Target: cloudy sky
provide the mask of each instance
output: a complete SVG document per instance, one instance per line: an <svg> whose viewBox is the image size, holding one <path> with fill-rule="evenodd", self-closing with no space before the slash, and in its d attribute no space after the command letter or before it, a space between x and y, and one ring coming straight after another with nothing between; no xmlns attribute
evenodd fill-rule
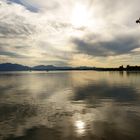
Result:
<svg viewBox="0 0 140 140"><path fill-rule="evenodd" d="M130 64L131 65L140 65L140 26L134 22L140 17L140 4L139 0L91 0L0 0L0 63L9 62L14 63L18 63L31 66L36 65L47 65L51 64L61 66L77 66L81 65L94 66L100 67L101 66L107 67Z"/></svg>

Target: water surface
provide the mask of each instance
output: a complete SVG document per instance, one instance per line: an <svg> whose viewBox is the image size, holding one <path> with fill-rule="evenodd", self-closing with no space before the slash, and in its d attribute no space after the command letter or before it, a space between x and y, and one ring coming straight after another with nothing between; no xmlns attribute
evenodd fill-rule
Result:
<svg viewBox="0 0 140 140"><path fill-rule="evenodd" d="M140 77L140 73L132 72L113 72L77 71L71 72L6 72L0 73L0 140L75 140L79 139L84 140L136 140L140 139Z"/></svg>

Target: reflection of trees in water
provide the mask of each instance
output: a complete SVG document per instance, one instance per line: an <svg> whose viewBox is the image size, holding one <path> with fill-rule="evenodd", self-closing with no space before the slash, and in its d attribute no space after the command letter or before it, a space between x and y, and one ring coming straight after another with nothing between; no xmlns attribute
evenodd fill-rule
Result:
<svg viewBox="0 0 140 140"><path fill-rule="evenodd" d="M117 71L113 71L109 72L110 76L112 76L117 75L121 77L126 77L124 76L128 77L132 75L132 76L136 78L138 75L140 78L140 71L121 71L115 72Z"/></svg>
<svg viewBox="0 0 140 140"><path fill-rule="evenodd" d="M122 77L126 74L125 73L124 71L116 71L118 72L114 71L110 71L109 74L113 76L114 75L120 75L118 76Z"/></svg>
<svg viewBox="0 0 140 140"><path fill-rule="evenodd" d="M135 75L135 77L139 76L140 78L140 72L138 71L127 71L126 73L128 77L130 76L134 77Z"/></svg>

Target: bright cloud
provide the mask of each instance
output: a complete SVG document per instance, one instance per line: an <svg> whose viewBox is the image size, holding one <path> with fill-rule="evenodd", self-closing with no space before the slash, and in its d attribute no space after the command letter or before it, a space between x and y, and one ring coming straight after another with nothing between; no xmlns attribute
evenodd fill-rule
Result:
<svg viewBox="0 0 140 140"><path fill-rule="evenodd" d="M0 0L0 63L6 62L10 62L19 63L27 65L47 64L64 65L78 65L101 66L116 66L122 64L139 64L140 40L139 42L140 32L140 26L135 23L135 20L140 16L139 1L137 0L119 0L114 2L113 0L103 0L105 1L97 0L51 0Z"/></svg>

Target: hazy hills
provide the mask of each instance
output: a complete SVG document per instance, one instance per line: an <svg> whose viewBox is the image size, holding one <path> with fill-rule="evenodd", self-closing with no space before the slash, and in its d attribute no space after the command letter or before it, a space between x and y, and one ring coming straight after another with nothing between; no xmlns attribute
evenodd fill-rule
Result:
<svg viewBox="0 0 140 140"><path fill-rule="evenodd" d="M40 65L32 67L22 65L18 64L7 63L4 63L0 64L0 71L52 71L59 70L57 71L61 70L59 71L63 70L67 71L68 70L90 70L105 71L140 71L140 66L130 66L128 65L127 67L123 67L123 65L119 67L113 68L103 68L89 67L85 66L75 67L71 67L65 66L67 67L62 67L51 65Z"/></svg>
<svg viewBox="0 0 140 140"><path fill-rule="evenodd" d="M0 71L25 71L30 70L30 67L21 65L19 64L6 63L2 63L1 65L0 63Z"/></svg>
<svg viewBox="0 0 140 140"><path fill-rule="evenodd" d="M79 67L61 67L50 65L40 65L32 67L30 67L18 64L7 63L3 63L1 64L0 65L0 71L29 71L34 70L38 71L36 70L40 71L44 71L55 70L91 70L94 68L92 67L85 67L87 66Z"/></svg>

